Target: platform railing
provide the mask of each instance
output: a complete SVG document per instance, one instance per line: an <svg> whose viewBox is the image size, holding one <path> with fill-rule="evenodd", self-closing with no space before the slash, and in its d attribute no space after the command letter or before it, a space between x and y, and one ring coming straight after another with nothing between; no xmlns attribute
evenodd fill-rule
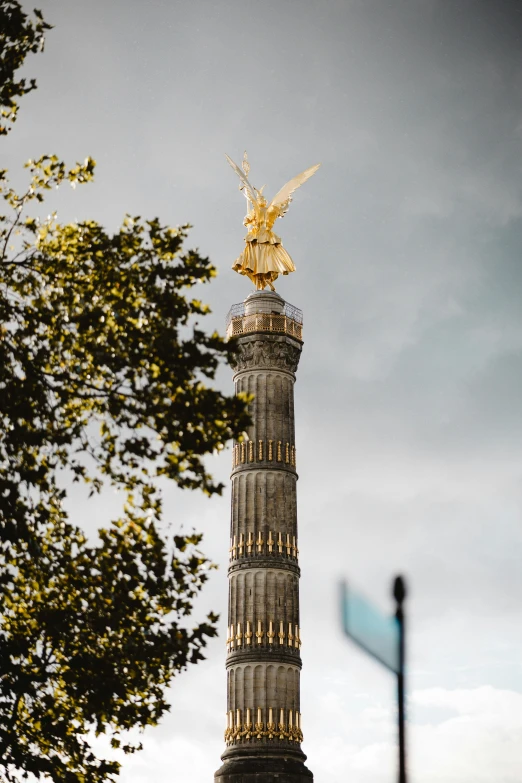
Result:
<svg viewBox="0 0 522 783"><path fill-rule="evenodd" d="M302 311L286 302L282 313L265 313L261 312L245 314L245 303L239 303L232 306L228 314L226 324L226 333L228 338L251 332L256 332L260 331L281 333L290 335L300 340L302 339L303 322Z"/></svg>
<svg viewBox="0 0 522 783"><path fill-rule="evenodd" d="M261 331L268 332L274 332L288 334L301 340L303 327L302 324L284 315L278 314L257 313L253 314L233 317L227 327L227 337L231 338L245 333Z"/></svg>

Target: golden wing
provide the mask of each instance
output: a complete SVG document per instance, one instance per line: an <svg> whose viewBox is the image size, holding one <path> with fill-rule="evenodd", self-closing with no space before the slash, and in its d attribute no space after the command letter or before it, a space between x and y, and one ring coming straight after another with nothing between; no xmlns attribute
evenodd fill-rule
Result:
<svg viewBox="0 0 522 783"><path fill-rule="evenodd" d="M286 212L292 200L292 195L294 191L315 174L321 164L316 164L295 177L283 186L272 200L267 210L273 210L277 208L279 212L279 217L282 217Z"/></svg>
<svg viewBox="0 0 522 783"><path fill-rule="evenodd" d="M246 196L253 204L257 204L257 198L255 190L249 181L246 175L232 160L229 156L225 154L225 156L228 162L240 179L242 186L240 189L246 191Z"/></svg>

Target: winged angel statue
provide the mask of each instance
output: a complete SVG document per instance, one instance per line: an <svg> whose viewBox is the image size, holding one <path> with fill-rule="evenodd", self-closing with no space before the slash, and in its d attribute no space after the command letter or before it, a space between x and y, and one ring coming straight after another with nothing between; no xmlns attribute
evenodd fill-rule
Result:
<svg viewBox="0 0 522 783"><path fill-rule="evenodd" d="M240 179L240 188L247 200L247 214L243 222L248 230L245 240L245 248L233 265L234 271L247 276L255 285L257 289L261 290L268 286L271 290L275 290L273 283L280 274L287 275L295 270L295 266L288 252L283 248L280 237L275 234L272 229L276 219L285 215L292 200L292 194L319 169L320 164L311 167L295 177L282 187L269 204L263 194L264 185L259 191L248 180L250 166L245 152L241 169L226 155L227 160Z"/></svg>

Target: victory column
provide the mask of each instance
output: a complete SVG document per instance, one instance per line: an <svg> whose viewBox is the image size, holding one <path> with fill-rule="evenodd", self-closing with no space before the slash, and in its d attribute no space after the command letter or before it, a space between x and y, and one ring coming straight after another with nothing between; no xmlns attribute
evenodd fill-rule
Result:
<svg viewBox="0 0 522 783"><path fill-rule="evenodd" d="M302 347L302 314L276 294L273 284L279 275L296 270L292 260L272 229L275 220L287 212L293 192L318 170L318 165L306 170L285 185L268 205L261 189L254 189L248 180L249 166L245 153L242 170L227 157L240 179L240 187L247 199L245 248L233 266L234 270L249 277L258 289L241 304L232 306L227 322L227 336L236 342L233 364L236 393L247 392L255 396L249 410L253 419L245 440L234 444L233 453L227 649L227 710L223 764L215 775L215 783L313 783L313 775L304 763L306 758L300 747L303 738L300 699L301 637L299 618L299 580L296 487L296 462L293 385Z"/></svg>

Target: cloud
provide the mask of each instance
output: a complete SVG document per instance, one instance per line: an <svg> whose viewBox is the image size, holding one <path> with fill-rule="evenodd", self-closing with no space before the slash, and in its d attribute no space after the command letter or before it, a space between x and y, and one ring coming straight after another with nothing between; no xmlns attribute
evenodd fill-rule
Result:
<svg viewBox="0 0 522 783"><path fill-rule="evenodd" d="M430 689L413 693L412 700L414 706L450 708L457 714L441 722L413 727L411 745L412 778L430 783L469 783L473 781L484 783L494 780L500 783L519 783L522 760L522 694L485 686L477 689L448 691L441 688Z"/></svg>
<svg viewBox="0 0 522 783"><path fill-rule="evenodd" d="M425 689L412 692L409 706L411 721L408 727L408 757L411 779L428 783L485 783L493 780L497 783L519 783L522 758L522 694L490 687L471 689ZM334 710L330 692L322 700L322 715L327 717L326 728L309 759L316 778L333 783L349 780L353 783L392 783L396 778L397 752L395 745L393 712L378 706L369 706L348 719L341 709ZM356 740L361 733L361 722L370 730L374 741ZM333 725L339 730L334 734L327 729Z"/></svg>

